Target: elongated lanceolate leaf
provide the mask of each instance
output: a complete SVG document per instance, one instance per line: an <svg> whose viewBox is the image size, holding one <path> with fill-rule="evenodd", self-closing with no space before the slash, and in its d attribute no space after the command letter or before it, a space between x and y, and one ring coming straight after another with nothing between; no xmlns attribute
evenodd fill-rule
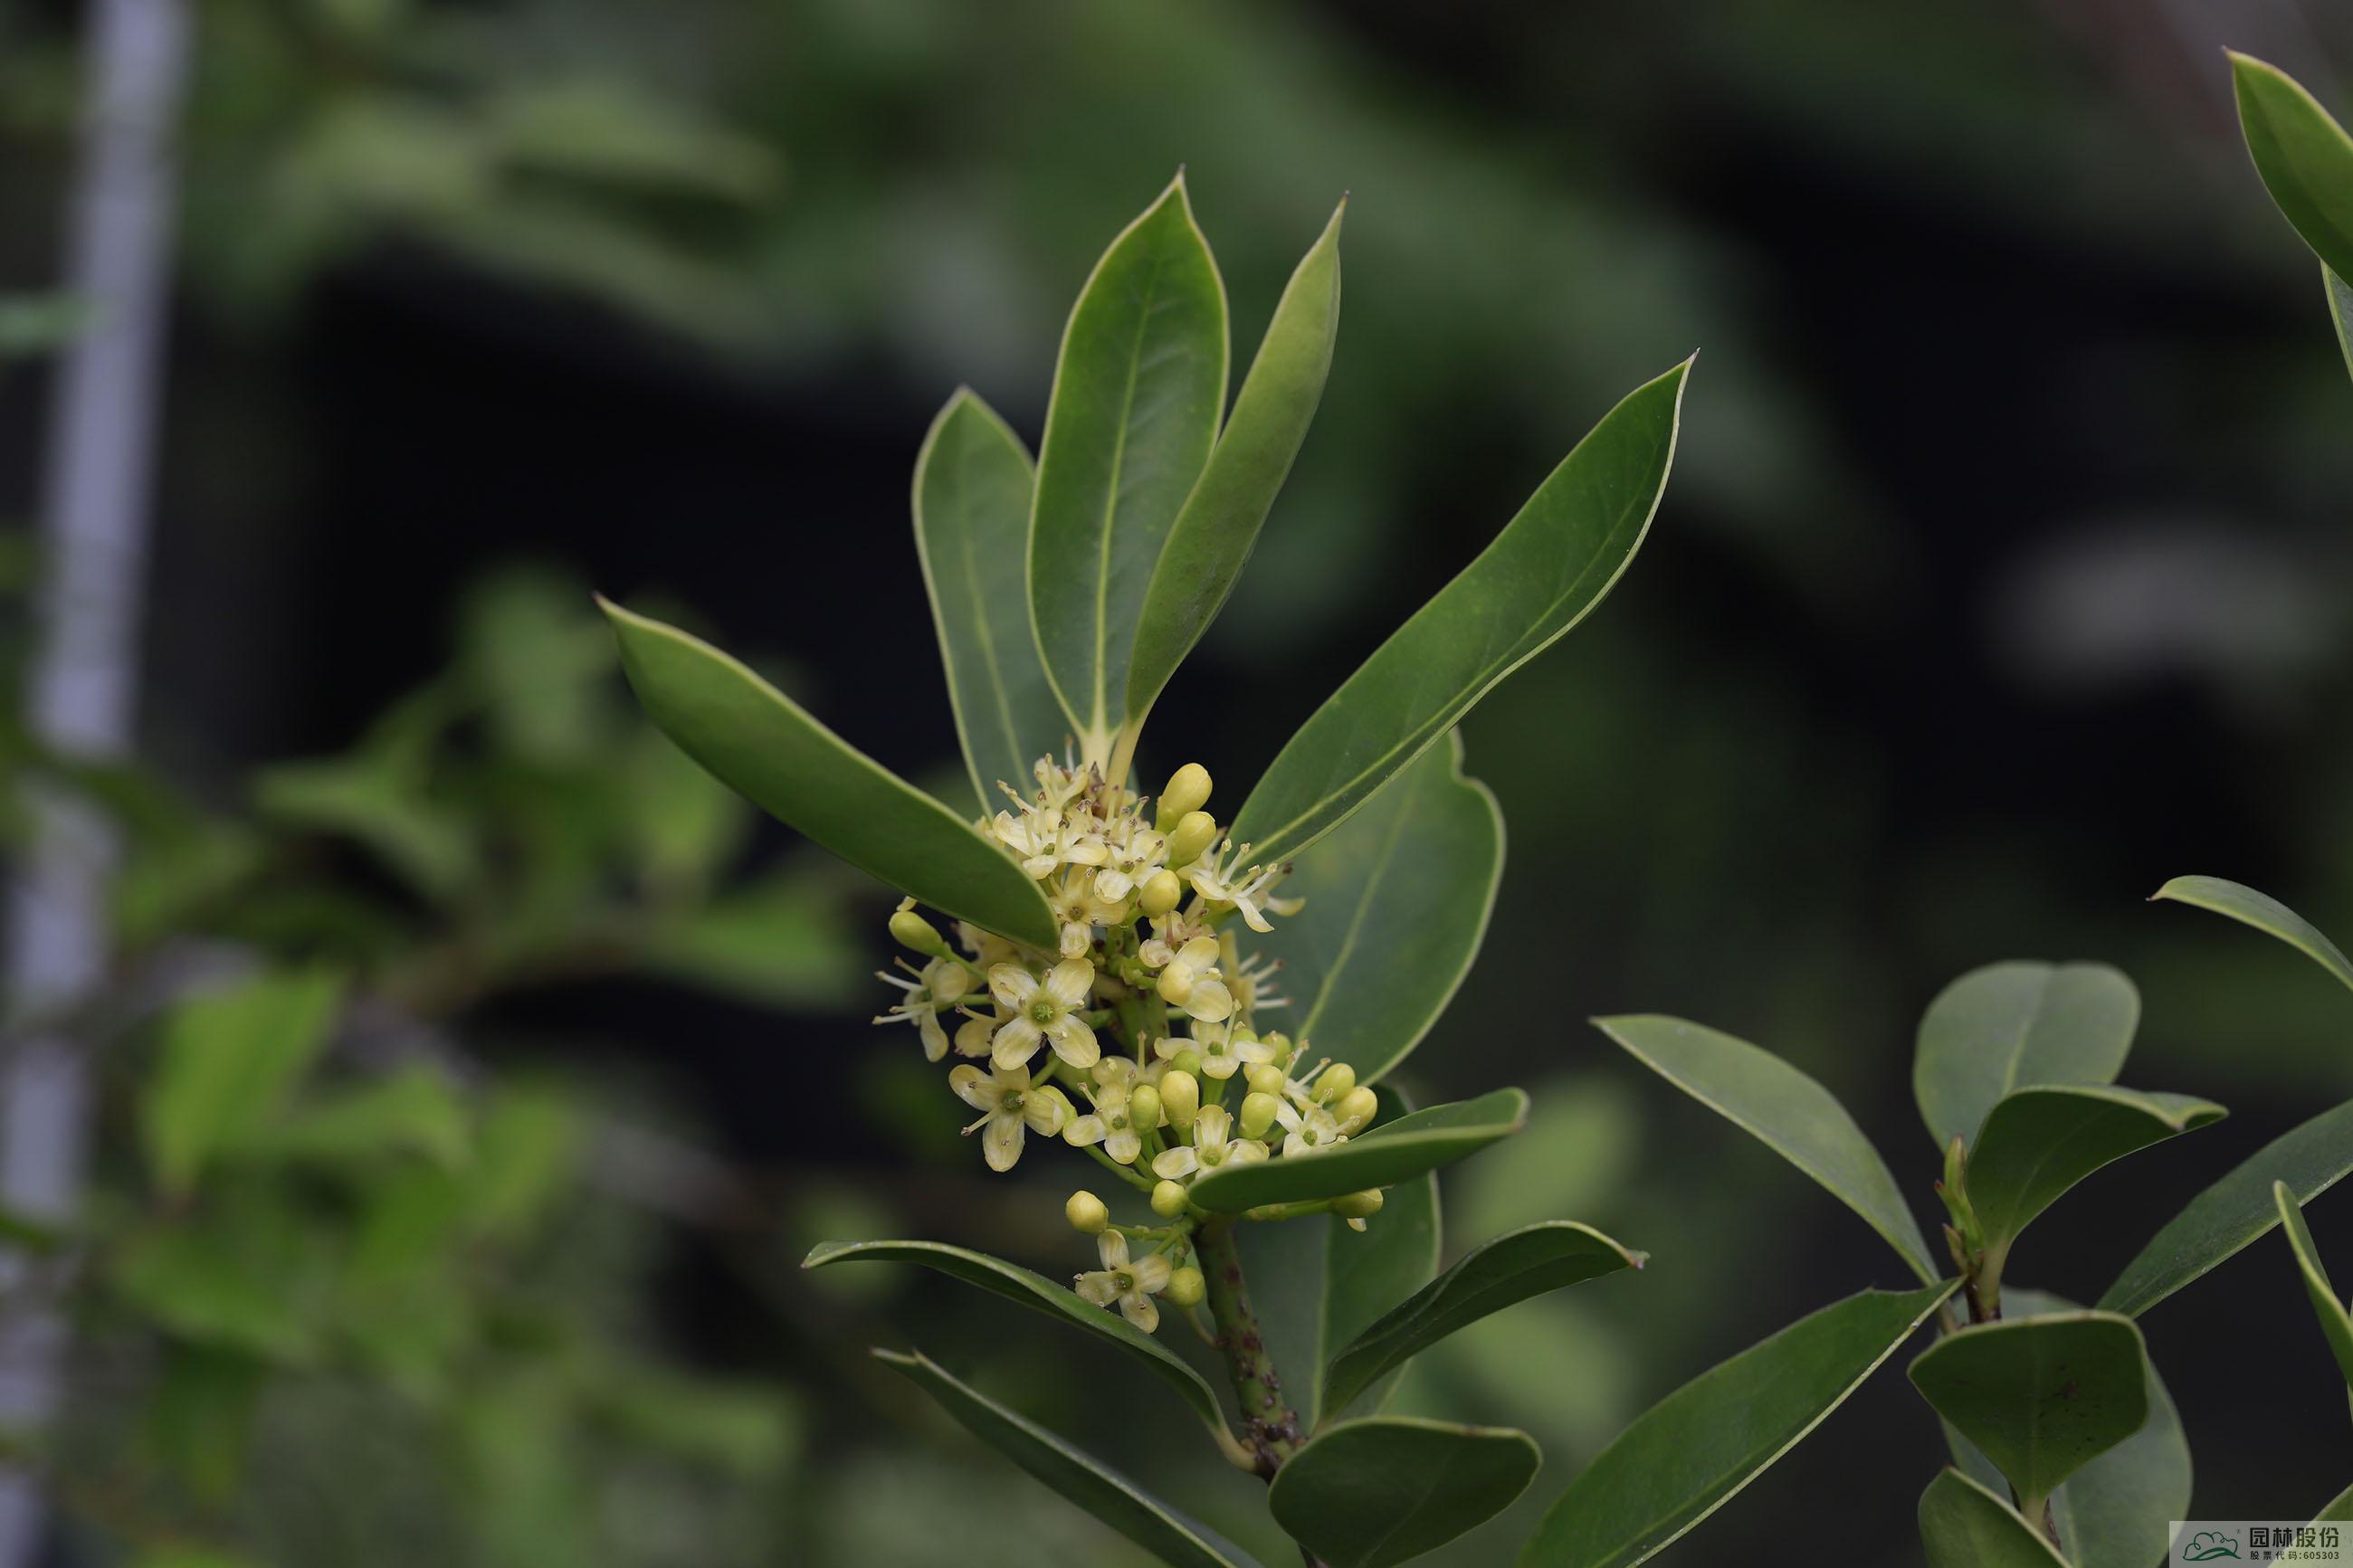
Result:
<svg viewBox="0 0 2353 1568"><path fill-rule="evenodd" d="M1614 585L1642 541L1664 488L1675 444L1688 362L1628 395L1565 459L1490 546L1383 644L1306 722L1280 752L1238 813L1231 833L1262 863L1291 858L1345 819L1505 677L1573 627Z"/></svg>
<svg viewBox="0 0 2353 1568"><path fill-rule="evenodd" d="M1130 1353L1173 1387L1210 1427L1221 1433L1226 1428L1217 1396L1200 1374L1155 1339L1129 1324L1119 1313L1089 1304L1068 1287L1001 1259L968 1249L926 1241L882 1240L859 1243L828 1242L818 1244L804 1259L804 1268L815 1268L848 1261L869 1260L912 1263L929 1268L1028 1308L1058 1318Z"/></svg>
<svg viewBox="0 0 2353 1568"><path fill-rule="evenodd" d="M2316 1516L2314 1522L2353 1522L2353 1488L2349 1488L2323 1507Z"/></svg>
<svg viewBox="0 0 2353 1568"><path fill-rule="evenodd" d="M156 1063L143 1091L141 1109L145 1148L159 1185L174 1195L190 1190L204 1167L216 1156L265 1137L278 1111L326 1046L344 989L341 977L325 972L269 973L192 997L174 1007L165 1020Z"/></svg>
<svg viewBox="0 0 2353 1568"><path fill-rule="evenodd" d="M1306 436L1327 376L1338 325L1341 289L1339 240L1345 199L1293 273L1205 470L1172 525L1144 595L1124 693L1124 719L1139 725L1178 666L1219 612L1248 560L1263 522Z"/></svg>
<svg viewBox="0 0 2353 1568"><path fill-rule="evenodd" d="M2037 1527L2029 1523L2003 1497L1957 1470L1947 1468L1933 1481L1921 1499L1917 1515L1929 1568L2070 1568Z"/></svg>
<svg viewBox="0 0 2353 1568"><path fill-rule="evenodd" d="M1865 1291L1816 1312L1683 1385L1630 1424L1556 1500L1516 1560L1520 1568L1621 1568L1648 1560L1694 1528L1814 1429L1954 1291L1955 1280L1905 1294Z"/></svg>
<svg viewBox="0 0 2353 1568"><path fill-rule="evenodd" d="M1285 1029L1355 1068L1359 1082L1377 1082L1417 1046L1449 1004L1474 961L1487 928L1503 868L1504 828L1492 792L1462 773L1462 744L1458 731L1396 774L1349 820L1298 857L1285 891L1306 899L1301 911L1282 921L1257 947L1281 963L1280 989L1293 1002Z"/></svg>
<svg viewBox="0 0 2353 1568"><path fill-rule="evenodd" d="M877 1349L873 1355L930 1393L963 1426L1039 1480L1116 1531L1177 1568L1256 1568L1250 1558L1204 1528L1147 1493L1109 1466L954 1377L919 1352L902 1354Z"/></svg>
<svg viewBox="0 0 2353 1568"><path fill-rule="evenodd" d="M2153 900L2177 901L2221 914L2270 935L2308 956L2345 985L2353 988L2353 964L2330 939L2280 901L2252 888L2212 876L2188 876L2172 879L2151 896Z"/></svg>
<svg viewBox="0 0 2353 1568"><path fill-rule="evenodd" d="M2121 1070L2137 1029L2140 1009L2137 993L2126 975L2105 964L2008 962L1979 968L1953 982L1929 1005L1918 1031L1915 1065L1915 1098L1939 1151L1955 1136L1974 1141L1992 1106L2010 1091L2027 1084L2111 1084Z"/></svg>
<svg viewBox="0 0 2353 1568"><path fill-rule="evenodd" d="M2128 1090L2109 1086L2031 1086L2009 1094L1989 1113L1968 1162L1965 1185L1991 1250L2001 1250L2057 1197L2102 1166L2151 1144L2218 1121L2227 1114L2221 1106L2190 1096Z"/></svg>
<svg viewBox="0 0 2353 1568"><path fill-rule="evenodd" d="M1429 1108L1378 1127L1326 1150L1222 1167L1197 1180L1187 1191L1191 1201L1214 1212L1234 1213L1261 1205L1325 1199L1362 1190L1385 1187L1462 1159L1522 1129L1529 1105L1525 1090L1504 1088L1474 1100Z"/></svg>
<svg viewBox="0 0 2353 1568"><path fill-rule="evenodd" d="M1208 244L1195 223L1181 172L1160 198L1113 241L1085 284L1065 329L1040 455L1027 562L1032 614L1046 669L1090 755L1107 755L1108 737L1120 726L1139 614L1171 528L1209 458L1224 410L1229 350L1226 296Z"/></svg>
<svg viewBox="0 0 2353 1568"><path fill-rule="evenodd" d="M1836 1098L1810 1077L1767 1052L1725 1034L1673 1018L1651 1016L1599 1019L1596 1026L1653 1071L1766 1143L1862 1215L1896 1251L1925 1283L1937 1279L1922 1232L1883 1158Z"/></svg>
<svg viewBox="0 0 2353 1568"><path fill-rule="evenodd" d="M968 389L959 389L935 418L918 456L913 488L913 509L918 552L938 635L958 733L984 816L1003 807L1000 782L1027 793L1037 759L1059 752L1067 723L1040 662L1029 613L1025 562L1034 484L1034 468L1023 444L988 405Z"/></svg>
<svg viewBox="0 0 2353 1568"><path fill-rule="evenodd" d="M1267 1500L1276 1520L1300 1545L1331 1568L1385 1568L1419 1556L1476 1528L1518 1498L1542 1464L1536 1443L1522 1431L1397 1417L1369 1417L1343 1423L1322 1433L1280 1468Z"/></svg>
<svg viewBox="0 0 2353 1568"><path fill-rule="evenodd" d="M1915 1360L1909 1375L1925 1398L2006 1477L2033 1516L2069 1476L2141 1429L2148 1415L2145 1352L2140 1334L2130 1321L2114 1314L2076 1311L1985 1323L1946 1336Z"/></svg>
<svg viewBox="0 0 2353 1568"><path fill-rule="evenodd" d="M2327 1340L2349 1386L2353 1386L2353 1316L2335 1291L2293 1193L2283 1182L2274 1187L2274 1202L2283 1221L2297 1267Z"/></svg>
<svg viewBox="0 0 2353 1568"><path fill-rule="evenodd" d="M1440 1277L1360 1333L1334 1357L1325 1382L1325 1400L1333 1410L1344 1409L1358 1392L1451 1333L1520 1300L1621 1269L1642 1268L1648 1255L1628 1249L1588 1226L1556 1220L1531 1226L1503 1235L1473 1249Z"/></svg>
<svg viewBox="0 0 2353 1568"><path fill-rule="evenodd" d="M624 667L643 707L681 748L722 781L834 853L925 903L989 931L1051 950L1057 943L1057 925L1041 892L1011 858L944 806L854 749L741 662L688 634L599 599L619 638Z"/></svg>
<svg viewBox="0 0 2353 1568"><path fill-rule="evenodd" d="M2275 67L2234 51L2230 57L2242 131L2258 174L2283 214L2325 264L2340 276L2353 276L2353 140L2307 90Z"/></svg>
<svg viewBox="0 0 2353 1568"><path fill-rule="evenodd" d="M2353 1172L2353 1101L2306 1121L2264 1147L2202 1193L2159 1231L2123 1271L2097 1304L2103 1310L2137 1317L2224 1262L2280 1223L2273 1184L2284 1181L2299 1203L2307 1203Z"/></svg>

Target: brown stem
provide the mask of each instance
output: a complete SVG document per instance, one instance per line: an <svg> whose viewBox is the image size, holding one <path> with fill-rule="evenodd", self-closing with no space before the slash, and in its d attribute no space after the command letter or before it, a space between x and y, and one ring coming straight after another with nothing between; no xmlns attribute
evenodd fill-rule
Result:
<svg viewBox="0 0 2353 1568"><path fill-rule="evenodd" d="M1268 1479L1305 1441L1297 1415L1283 1395L1281 1378L1265 1344L1261 1326L1248 1298L1230 1217L1222 1216L1207 1221L1195 1234L1194 1244L1204 1273L1207 1299L1217 1331L1217 1339L1241 1408L1247 1446L1257 1457L1256 1472Z"/></svg>

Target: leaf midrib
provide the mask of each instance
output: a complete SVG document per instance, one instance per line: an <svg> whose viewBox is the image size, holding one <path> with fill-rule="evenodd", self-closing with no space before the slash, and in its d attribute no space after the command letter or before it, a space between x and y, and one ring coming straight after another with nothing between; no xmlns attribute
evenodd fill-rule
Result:
<svg viewBox="0 0 2353 1568"><path fill-rule="evenodd" d="M1093 661L1091 729L1099 733L1107 729L1108 652L1108 588L1113 524L1119 510L1120 484L1130 438L1132 411L1142 366L1142 347L1167 256L1164 245L1157 241L1137 311L1134 339L1127 359L1127 370L1101 524L1095 600L1095 657Z"/></svg>

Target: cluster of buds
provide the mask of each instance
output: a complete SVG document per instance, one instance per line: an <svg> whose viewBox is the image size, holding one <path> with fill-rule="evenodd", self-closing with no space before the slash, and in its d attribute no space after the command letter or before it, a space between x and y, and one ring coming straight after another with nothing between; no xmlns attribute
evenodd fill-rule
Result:
<svg viewBox="0 0 2353 1568"><path fill-rule="evenodd" d="M1149 1331L1158 1323L1157 1295L1187 1308L1202 1300L1200 1270L1177 1265L1203 1213L1187 1196L1191 1183L1229 1163L1307 1156L1340 1144L1371 1122L1377 1100L1347 1064L1312 1058L1307 1043L1261 1026L1262 1016L1285 1005L1271 985L1278 965L1241 954L1240 928L1261 934L1301 904L1274 892L1290 868L1253 864L1207 810L1212 781L1198 763L1179 768L1155 803L1084 769L1042 758L1035 769L1036 791L1025 797L1004 786L1013 806L980 826L1039 882L1057 918L1059 949L1051 953L957 922L953 943L907 901L891 918L892 935L919 958L880 976L903 994L877 1024L912 1023L931 1062L956 1056L948 1085L979 1116L970 1123L992 1171L1011 1170L1032 1132L1075 1146L1144 1194L1165 1226L1113 1226L1101 1200L1081 1191L1069 1203L1071 1223L1099 1238L1103 1268L1079 1276L1078 1293ZM1324 1205L1359 1229L1380 1204L1376 1191ZM1152 1251L1132 1258L1130 1241L1149 1241Z"/></svg>

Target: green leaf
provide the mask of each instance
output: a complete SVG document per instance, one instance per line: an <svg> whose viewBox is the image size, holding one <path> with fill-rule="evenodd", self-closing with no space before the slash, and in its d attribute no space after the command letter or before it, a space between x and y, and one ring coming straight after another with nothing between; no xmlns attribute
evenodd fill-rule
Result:
<svg viewBox="0 0 2353 1568"><path fill-rule="evenodd" d="M1504 1088L1470 1101L1453 1102L1419 1110L1320 1152L1221 1167L1197 1180L1187 1191L1193 1202L1214 1212L1233 1213L1265 1205L1318 1200L1396 1184L1464 1158L1522 1129L1529 1105L1524 1090Z"/></svg>
<svg viewBox="0 0 2353 1568"><path fill-rule="evenodd" d="M343 980L328 972L270 973L188 999L166 1017L154 1072L142 1095L142 1120L146 1150L159 1185L168 1194L186 1194L210 1159L258 1138L326 1045L343 994Z"/></svg>
<svg viewBox="0 0 2353 1568"><path fill-rule="evenodd" d="M1635 1419L1555 1500L1517 1559L1519 1568L1620 1568L1646 1561L1688 1532L1813 1430L1952 1293L1956 1280L1905 1293L1865 1291L1819 1310L1695 1378Z"/></svg>
<svg viewBox="0 0 2353 1568"><path fill-rule="evenodd" d="M2336 273L2323 267L2325 292L2332 322L2336 330L2349 372L2353 372L2353 287Z"/></svg>
<svg viewBox="0 0 2353 1568"><path fill-rule="evenodd" d="M1304 1426L1311 1429L1366 1392L1361 1385L1337 1403L1325 1396L1325 1365L1335 1346L1345 1343L1436 1276L1440 1260L1441 1223L1436 1173L1426 1173L1387 1190L1383 1207L1361 1234L1332 1216L1313 1215L1284 1223L1244 1225L1239 1231L1251 1298L1276 1364L1286 1369L1285 1393ZM1380 1088L1381 1123L1410 1111L1396 1088ZM1379 1410L1394 1381L1367 1396L1366 1413Z"/></svg>
<svg viewBox="0 0 2353 1568"><path fill-rule="evenodd" d="M1034 465L1018 436L971 390L960 388L934 419L917 458L913 503L918 552L938 635L959 737L984 816L1002 806L1001 782L1026 793L1037 758L1055 752L1066 722L1043 668L1030 619L1024 560L1034 490Z"/></svg>
<svg viewBox="0 0 2353 1568"><path fill-rule="evenodd" d="M1591 1227L1573 1222L1553 1221L1530 1226L1494 1238L1472 1250L1443 1275L1348 1342L1333 1360L1325 1381L1326 1401L1334 1410L1345 1408L1360 1391L1448 1335L1521 1300L1628 1268L1641 1268L1649 1255L1628 1249Z"/></svg>
<svg viewBox="0 0 2353 1568"><path fill-rule="evenodd" d="M2353 275L2353 140L2308 91L2277 68L2242 54L2230 52L2242 128L2258 174L2283 214L2326 265L2341 276Z"/></svg>
<svg viewBox="0 0 2353 1568"><path fill-rule="evenodd" d="M1567 456L1492 544L1383 644L1297 731L1265 773L1236 816L1231 835L1265 865L1290 859L1341 822L1512 672L1565 634L1600 601L1632 560L1663 491L1675 445L1688 362L1629 395Z"/></svg>
<svg viewBox="0 0 2353 1568"><path fill-rule="evenodd" d="M1427 1034L1465 978L1482 942L1502 874L1504 834L1501 814L1487 786L1462 774L1462 743L1458 731L1394 775L1355 816L1298 857L1284 891L1305 896L1305 905L1257 945L1282 965L1279 981L1294 1005L1293 1032L1351 1063L1360 1082L1373 1082L1396 1067Z"/></svg>
<svg viewBox="0 0 2353 1568"><path fill-rule="evenodd" d="M1259 532L1305 437L1326 381L1338 326L1341 291L1339 241L1345 197L1288 283L1216 447L1167 535L1143 596L1124 693L1126 720L1139 726L1176 668L1219 612L1251 552Z"/></svg>
<svg viewBox="0 0 2353 1568"><path fill-rule="evenodd" d="M2098 1302L2099 1309L2137 1317L2203 1276L2270 1231L2280 1220L2271 1191L2274 1183L2284 1181L2301 1203L2308 1203L2353 1171L2353 1101L2315 1118L2272 1142L2203 1192L2159 1231L2127 1266Z"/></svg>
<svg viewBox="0 0 2353 1568"><path fill-rule="evenodd" d="M280 1199L256 1194L201 1215L156 1225L129 1238L112 1261L108 1284L147 1319L184 1339L290 1364L310 1364L320 1353L322 1323L329 1302L332 1258L322 1237Z"/></svg>
<svg viewBox="0 0 2353 1568"><path fill-rule="evenodd" d="M1252 1568L1250 1558L1141 1489L1124 1477L1039 1426L964 1384L918 1352L902 1354L876 1349L873 1355L932 1394L959 1423L1041 1481L1113 1530L1178 1568Z"/></svg>
<svg viewBox="0 0 2353 1568"><path fill-rule="evenodd" d="M1755 1045L1694 1024L1661 1016L1596 1019L1596 1026L1631 1055L1678 1088L1766 1143L1859 1214L1894 1247L1924 1283L1937 1280L1924 1236L1883 1157L1836 1098L1809 1076Z"/></svg>
<svg viewBox="0 0 2353 1568"><path fill-rule="evenodd" d="M2325 1505L2313 1522L2341 1522L2353 1521L2353 1488L2349 1488Z"/></svg>
<svg viewBox="0 0 2353 1568"><path fill-rule="evenodd" d="M2293 1192L2282 1182L2274 1186L2274 1197L2300 1273L2327 1342L2349 1386L2353 1388L2353 1318L2333 1288Z"/></svg>
<svg viewBox="0 0 2353 1568"><path fill-rule="evenodd" d="M1428 1552L1482 1524L1518 1498L1542 1464L1539 1447L1523 1431L1396 1417L1367 1417L1340 1424L1318 1435L1276 1471L1267 1500L1276 1521L1302 1547L1332 1568L1386 1568Z"/></svg>
<svg viewBox="0 0 2353 1568"><path fill-rule="evenodd" d="M2053 1201L2100 1167L2148 1145L2221 1120L2226 1113L2221 1106L2193 1097L2098 1086L2063 1085L2023 1088L2005 1097L1989 1115L1967 1163L1966 1189L1991 1251L2002 1250Z"/></svg>
<svg viewBox="0 0 2353 1568"><path fill-rule="evenodd" d="M684 632L599 600L615 628L630 682L651 717L688 754L746 797L836 854L929 905L995 932L1051 950L1057 925L1041 892L1011 858L947 809L855 750L741 662Z"/></svg>
<svg viewBox="0 0 2353 1568"><path fill-rule="evenodd" d="M1084 285L1065 330L1041 447L1027 557L1029 602L1045 668L1090 757L1106 755L1109 738L1120 726L1138 618L1165 542L1210 458L1224 409L1229 350L1225 292L1208 247L1194 219L1181 171L1160 198L1113 241Z"/></svg>
<svg viewBox="0 0 2353 1568"><path fill-rule="evenodd" d="M395 1154L417 1154L446 1168L464 1164L470 1150L470 1136L466 1108L457 1090L438 1068L417 1062L375 1080L337 1093L299 1109L254 1141L257 1151L273 1156L341 1162L366 1161Z"/></svg>
<svg viewBox="0 0 2353 1568"><path fill-rule="evenodd" d="M1978 1482L1950 1468L1944 1469L1923 1494L1917 1513L1929 1568L2069 1568L2067 1563L2042 1533L2000 1496Z"/></svg>
<svg viewBox="0 0 2353 1568"><path fill-rule="evenodd" d="M717 897L656 912L642 931L635 963L641 970L676 982L765 1006L813 1010L849 1005L857 993L856 980L870 959L828 896L814 879L780 871Z"/></svg>
<svg viewBox="0 0 2353 1568"><path fill-rule="evenodd" d="M2073 1312L2003 1321L1964 1329L1939 1340L1912 1363L1909 1376L1926 1399L2010 1481L2030 1518L2037 1515L2059 1485L2085 1464L2139 1431L2148 1416L2145 1351L2139 1331L2127 1318L2099 1312Z"/></svg>
<svg viewBox="0 0 2353 1568"><path fill-rule="evenodd" d="M2122 1068L2137 1026L2140 1006L2137 993L2126 976L2106 964L2008 962L1979 968L1953 982L1929 1005L1919 1027L1915 1059L1915 1093L1928 1130L1941 1152L1954 1137L1974 1141L1994 1103L2023 1084L2111 1084Z"/></svg>
<svg viewBox="0 0 2353 1568"><path fill-rule="evenodd" d="M2281 902L2252 888L2212 876L2186 876L2171 879L2152 895L2150 900L2177 901L2222 914L2272 936L2305 953L2343 984L2353 988L2353 964L2331 940Z"/></svg>
<svg viewBox="0 0 2353 1568"><path fill-rule="evenodd" d="M1198 1373L1154 1337L1135 1328L1117 1313L1087 1303L1070 1288L1008 1262L965 1248L926 1241L886 1240L882 1241L818 1243L804 1259L803 1268L816 1268L845 1261L870 1260L906 1262L927 1267L1028 1308L1061 1320L1124 1350L1171 1385L1216 1433L1227 1431L1215 1393Z"/></svg>

